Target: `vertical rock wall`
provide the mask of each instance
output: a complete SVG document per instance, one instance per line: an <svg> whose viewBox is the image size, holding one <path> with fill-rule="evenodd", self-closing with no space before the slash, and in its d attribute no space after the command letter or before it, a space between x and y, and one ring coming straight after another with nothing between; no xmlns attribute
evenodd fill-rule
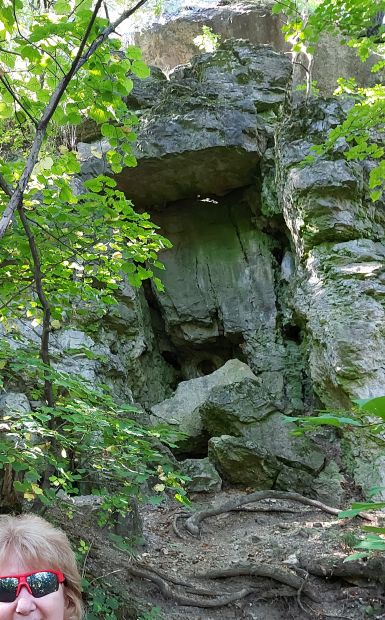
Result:
<svg viewBox="0 0 385 620"><path fill-rule="evenodd" d="M378 396L384 394L385 366L384 362L385 346L385 300L384 296L385 252L384 240L385 212L382 202L372 203L366 185L368 171L366 163L347 162L343 157L344 144L340 145L330 160L318 161L304 168L299 165L304 156L308 154L311 143L318 143L325 138L328 130L343 119L347 103L330 100L319 100L298 108L283 122L277 144L277 164L281 201L286 224L290 230L295 253L296 269L291 278L292 310L302 323L307 336L310 370L315 389L322 402L329 406L349 406L352 399Z"/></svg>

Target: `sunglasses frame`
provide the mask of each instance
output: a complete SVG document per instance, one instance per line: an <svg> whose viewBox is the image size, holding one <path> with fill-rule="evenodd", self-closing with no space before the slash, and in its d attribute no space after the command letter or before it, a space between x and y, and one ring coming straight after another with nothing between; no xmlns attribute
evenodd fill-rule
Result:
<svg viewBox="0 0 385 620"><path fill-rule="evenodd" d="M15 601L19 595L22 587L26 587L29 593L35 598L42 598L48 595L44 595L41 597L35 597L32 592L31 588L27 581L27 577L41 573L48 573L55 574L58 580L58 585L65 582L65 576L61 571L57 571L52 569L46 569L44 570L37 570L21 574L3 575L0 576L0 580L3 579L17 579L18 581L15 597L13 601L9 601L10 603Z"/></svg>

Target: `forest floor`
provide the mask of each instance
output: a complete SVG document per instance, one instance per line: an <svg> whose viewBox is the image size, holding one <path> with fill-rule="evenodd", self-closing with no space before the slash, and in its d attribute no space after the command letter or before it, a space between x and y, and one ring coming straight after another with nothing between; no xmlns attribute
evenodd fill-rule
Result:
<svg viewBox="0 0 385 620"><path fill-rule="evenodd" d="M203 520L197 537L187 533L185 515L180 514L182 508L171 500L159 506L141 507L145 544L132 556L118 549L94 532L91 550L87 558L88 569L100 579L101 571L110 576L112 588L117 582L127 601L120 620L152 619L173 620L267 620L348 619L385 618L385 558L379 555L353 562L342 562L352 551L351 547L362 533L361 528L365 521L357 517L352 520L342 520L315 507L284 499L265 499L243 506L241 510L222 513ZM203 494L193 496L193 511L221 505L246 493L238 489L223 491L212 496ZM75 518L73 525L77 535L87 539L90 535ZM145 601L144 612L133 612L132 601Z"/></svg>

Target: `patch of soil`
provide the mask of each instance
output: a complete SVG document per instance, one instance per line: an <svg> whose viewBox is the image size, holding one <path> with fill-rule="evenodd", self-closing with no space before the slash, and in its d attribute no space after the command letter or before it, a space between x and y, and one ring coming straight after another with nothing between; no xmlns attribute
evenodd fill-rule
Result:
<svg viewBox="0 0 385 620"><path fill-rule="evenodd" d="M145 544L133 557L108 543L100 531L91 532L75 519L72 524L63 524L66 530L73 529L72 535L92 542L87 568L95 575L110 574L111 588L120 588L124 601L120 620L136 620L140 615L139 609L160 608L162 615L157 617L167 620L271 620L344 619L385 618L384 598L385 560L378 556L367 560L343 563L343 559L352 552L349 547L361 533L362 520L345 521L311 506L284 499L266 499L243 506L241 510L216 515L202 521L199 536L195 537L188 533L180 506L169 500L159 507L145 506L140 509L144 525ZM220 505L241 495L237 488L212 495L198 494L192 497L194 511Z"/></svg>

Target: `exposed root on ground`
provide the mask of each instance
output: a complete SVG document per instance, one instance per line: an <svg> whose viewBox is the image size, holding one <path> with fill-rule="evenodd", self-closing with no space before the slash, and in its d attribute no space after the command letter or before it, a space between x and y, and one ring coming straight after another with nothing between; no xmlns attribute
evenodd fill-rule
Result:
<svg viewBox="0 0 385 620"><path fill-rule="evenodd" d="M263 600L280 597L299 597L302 592L312 600L318 602L319 600L315 593L307 586L305 580L286 570L270 566L243 566L213 571L198 575L194 575L194 579L212 579L242 576L259 576L272 579L289 586L291 588L270 589L262 591L256 586L247 586L239 590L228 591L217 591L213 589L201 588L188 581L178 579L164 573L153 567L132 563L126 568L131 576L148 580L157 585L165 597L171 598L180 605L204 608L216 608L228 605L245 598L252 594L256 594L256 600ZM175 588L171 588L170 583L184 587L189 596L182 592L178 592Z"/></svg>
<svg viewBox="0 0 385 620"><path fill-rule="evenodd" d="M298 512L298 509L288 508L284 507L266 506L256 506L248 507L239 505L225 511L228 512L241 512L264 513L290 513L294 514ZM186 540L186 536L180 531L178 524L178 520L182 518L187 519L191 516L191 513L185 510L179 511L174 514L172 522L172 529L175 535L182 540ZM188 530L187 530L190 535L193 534Z"/></svg>
<svg viewBox="0 0 385 620"><path fill-rule="evenodd" d="M349 579L363 579L381 584L385 584L385 558L382 556L374 556L370 557L365 561L360 560L354 561L344 562L344 558L339 558L334 555L331 555L312 559L299 558L300 564L309 573L318 577L329 578L341 578L349 581Z"/></svg>
<svg viewBox="0 0 385 620"><path fill-rule="evenodd" d="M309 598L315 602L319 602L319 598L315 593L310 586L306 585L306 578L303 579L289 570L274 566L264 564L260 565L242 565L232 565L231 567L197 574L193 576L203 579L221 579L230 577L247 576L255 576L267 578L280 582L293 588L299 592L303 592Z"/></svg>
<svg viewBox="0 0 385 620"><path fill-rule="evenodd" d="M329 514L339 515L340 509L326 505L321 502L314 500L293 492L285 492L270 490L263 491L257 491L253 493L239 496L217 507L196 512L189 517L185 522L185 526L188 532L195 536L199 535L201 522L210 517L236 510L247 504L267 499L278 499L295 501L305 505L315 507Z"/></svg>

